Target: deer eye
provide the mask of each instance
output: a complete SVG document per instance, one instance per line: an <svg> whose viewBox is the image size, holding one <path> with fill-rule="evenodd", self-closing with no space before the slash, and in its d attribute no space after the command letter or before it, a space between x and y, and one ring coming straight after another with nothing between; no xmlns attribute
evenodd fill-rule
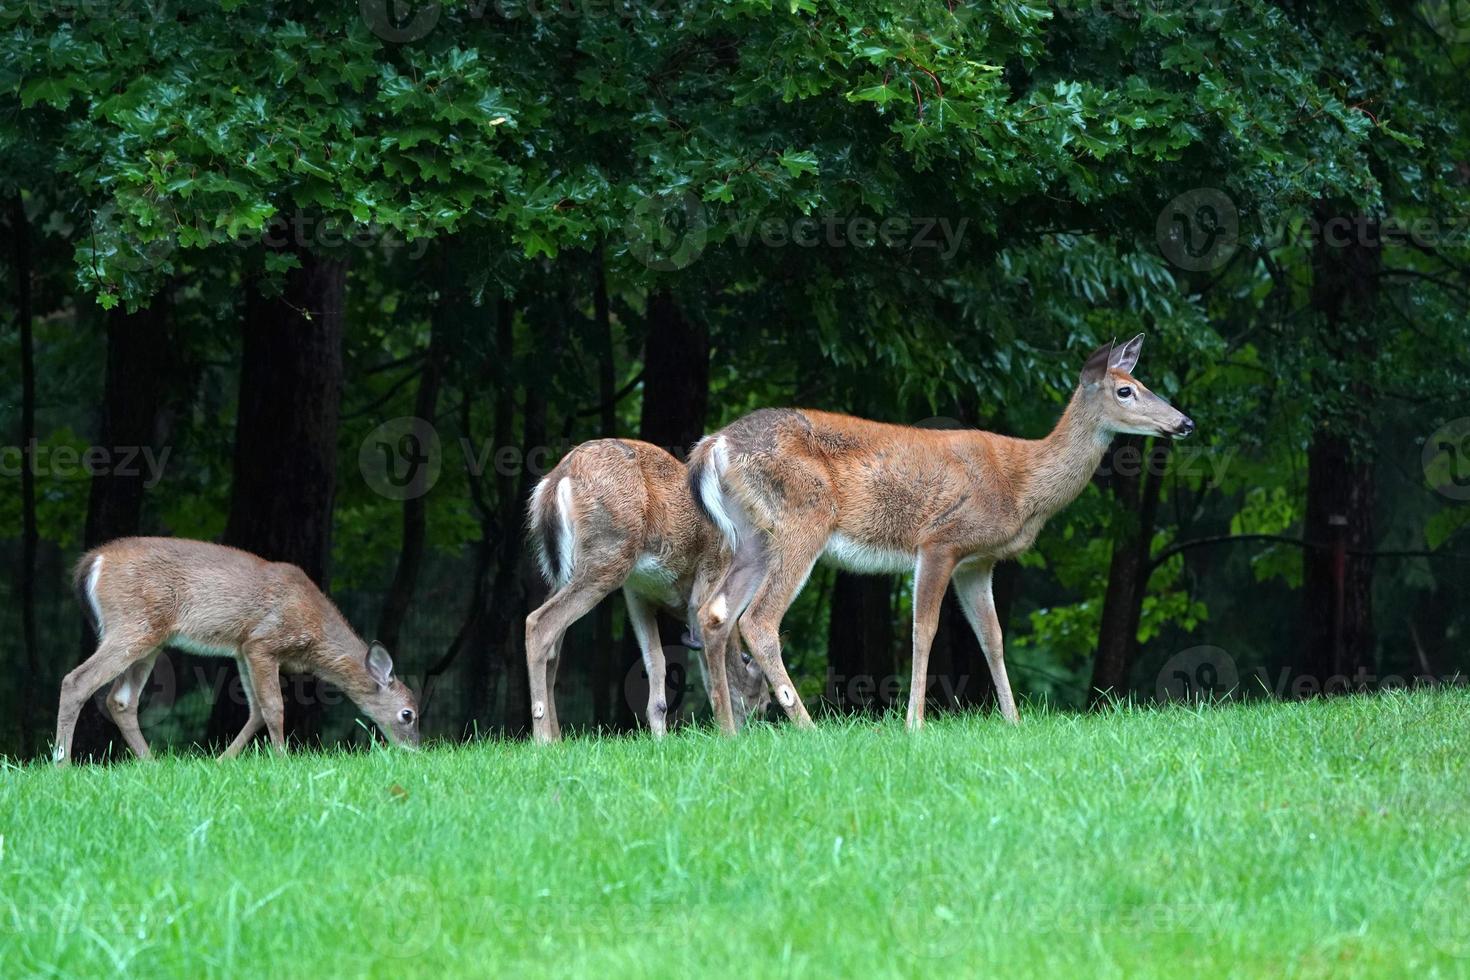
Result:
<svg viewBox="0 0 1470 980"><path fill-rule="evenodd" d="M1133 397L1134 392L1131 386L1122 386L1117 391L1118 398L1127 399Z"/></svg>
<svg viewBox="0 0 1470 980"><path fill-rule="evenodd" d="M405 724L409 724L413 723L415 715L412 709L405 708L401 711L399 716L401 721Z"/></svg>
<svg viewBox="0 0 1470 980"><path fill-rule="evenodd" d="M747 665L752 662L752 657L750 653L742 650L741 655L742 663Z"/></svg>

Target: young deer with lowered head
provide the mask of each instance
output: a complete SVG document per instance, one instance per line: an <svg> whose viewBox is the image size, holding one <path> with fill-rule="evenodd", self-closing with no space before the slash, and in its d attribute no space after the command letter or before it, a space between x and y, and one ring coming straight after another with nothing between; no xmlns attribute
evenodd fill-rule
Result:
<svg viewBox="0 0 1470 980"><path fill-rule="evenodd" d="M1144 337L1140 335L1121 348L1106 344L1087 359L1079 384L1055 429L1042 440L1023 440L975 430L925 430L816 411L760 410L703 439L691 455L690 482L698 501L734 549L734 561L698 612L712 667L724 663L716 653L737 628L789 717L800 725L812 724L782 663L778 627L819 557L858 573L913 571L912 679L907 718L910 730L923 726L928 657L944 592L952 578L961 606L984 651L1004 718L1019 720L1004 665L1001 631L991 595L994 563L1018 556L1033 543L1045 522L1083 492L1115 433L1181 437L1193 431L1193 422L1132 377ZM716 710L725 732L733 731L723 700L716 694Z"/></svg>
<svg viewBox="0 0 1470 980"><path fill-rule="evenodd" d="M545 603L527 616L526 645L535 740L546 743L561 738L553 692L564 632L608 595L621 587L649 680L648 725L655 738L665 734L668 707L665 690L666 663L655 618L660 607L690 625L684 641L692 647L700 646L694 612L728 565L729 555L718 532L702 517L689 492L688 475L683 463L656 446L635 440L606 439L587 442L573 449L536 487L529 506L529 528L544 577L554 591ZM706 670L706 682L715 677L735 677L739 720L769 704L769 689L762 674L734 644L722 644L713 654L730 657L730 675L724 665Z"/></svg>
<svg viewBox="0 0 1470 980"><path fill-rule="evenodd" d="M340 687L394 743L416 747L419 741L418 712L413 692L395 676L391 657L381 645L362 642L339 612L298 566L269 562L241 550L191 539L122 538L86 553L76 565L75 587L99 639L96 652L62 680L55 748L56 762L68 764L74 727L81 707L103 685L113 682L105 704L133 752L145 760L151 754L138 725L139 700L160 650L170 646L196 655L235 657L249 704L249 721L220 758L235 757L264 723L276 748L285 751L284 708L279 682L280 669L309 672Z"/></svg>

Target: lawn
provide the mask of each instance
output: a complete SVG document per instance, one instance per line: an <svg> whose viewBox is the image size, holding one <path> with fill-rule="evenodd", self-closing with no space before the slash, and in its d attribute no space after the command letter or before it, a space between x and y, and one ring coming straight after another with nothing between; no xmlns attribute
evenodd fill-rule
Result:
<svg viewBox="0 0 1470 980"><path fill-rule="evenodd" d="M689 729L666 740L579 738L550 749L496 742L352 754L250 755L223 765L196 755L103 767L9 767L0 774L0 961L5 975L82 976L126 971L147 976L466 975L689 976L691 969L725 975L1189 975L1470 975L1470 692L1445 689L1320 701L1066 715L1032 710L1017 729L988 716L942 718L913 738L900 722L824 722L813 732L763 725L732 741Z"/></svg>

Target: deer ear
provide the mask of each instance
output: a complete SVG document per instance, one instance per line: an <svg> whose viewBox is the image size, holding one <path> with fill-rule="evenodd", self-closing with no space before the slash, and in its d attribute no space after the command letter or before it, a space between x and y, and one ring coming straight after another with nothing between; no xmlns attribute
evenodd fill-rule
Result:
<svg viewBox="0 0 1470 980"><path fill-rule="evenodd" d="M1110 367L1131 374L1137 364L1145 334L1140 333L1121 348L1115 348L1110 360Z"/></svg>
<svg viewBox="0 0 1470 980"><path fill-rule="evenodd" d="M1106 374L1113 354L1114 344L1110 342L1100 347L1090 355L1081 372L1081 384L1086 385L1096 384L1101 381Z"/></svg>
<svg viewBox="0 0 1470 980"><path fill-rule="evenodd" d="M366 656L365 661L368 672L375 682L384 687L390 685L393 679L394 666L390 654L381 643L375 641L369 646Z"/></svg>

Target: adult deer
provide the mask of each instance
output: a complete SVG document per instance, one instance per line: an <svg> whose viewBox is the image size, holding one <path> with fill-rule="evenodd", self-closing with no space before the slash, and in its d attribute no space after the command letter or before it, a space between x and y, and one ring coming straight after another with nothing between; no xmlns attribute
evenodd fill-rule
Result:
<svg viewBox="0 0 1470 980"><path fill-rule="evenodd" d="M613 591L621 588L649 679L648 725L655 738L665 734L668 708L665 689L666 663L657 627L656 610L662 608L691 625L685 643L699 647L695 610L728 565L729 555L718 532L702 517L689 492L685 465L658 447L634 440L604 439L584 443L573 449L536 487L529 506L529 528L544 577L554 590L545 603L526 617L526 642L534 738L543 743L561 738L553 694L565 631ZM741 718L769 704L769 689L761 672L731 644L722 643L718 650L731 658ZM722 662L718 670L707 668L706 680L719 675L723 687L728 674Z"/></svg>
<svg viewBox="0 0 1470 980"><path fill-rule="evenodd" d="M248 721L220 759L234 757L264 724L277 750L285 750L284 707L279 681L280 669L310 672L338 686L372 719L392 742L415 747L420 739L414 693L395 675L391 657L380 644L361 641L340 613L298 566L266 561L250 553L220 545L184 539L134 537L120 539L86 553L77 564L73 581L98 638L97 651L62 681L55 746L56 763L68 764L76 718L87 699L108 682L113 682L105 704L132 751L142 759L151 755L138 723L139 701L158 654L166 646L197 655L235 657L249 706Z"/></svg>
<svg viewBox="0 0 1470 980"><path fill-rule="evenodd" d="M994 563L1018 556L1032 544L1046 521L1082 493L1115 433L1182 437L1192 432L1194 423L1132 377L1144 337L1140 335L1121 348L1106 345L1089 356L1071 400L1051 434L1035 441L972 430L925 430L816 411L760 410L701 440L691 457L690 482L697 500L734 550L733 562L698 613L712 668L724 661L714 653L730 640L735 625L792 722L812 724L781 661L779 623L819 558L860 573L913 571L912 680L906 722L911 730L923 725L928 660L943 594L952 578L963 610L984 651L1004 718L1019 720L1004 663L1001 631L991 594ZM723 731L734 730L726 714L720 714Z"/></svg>

